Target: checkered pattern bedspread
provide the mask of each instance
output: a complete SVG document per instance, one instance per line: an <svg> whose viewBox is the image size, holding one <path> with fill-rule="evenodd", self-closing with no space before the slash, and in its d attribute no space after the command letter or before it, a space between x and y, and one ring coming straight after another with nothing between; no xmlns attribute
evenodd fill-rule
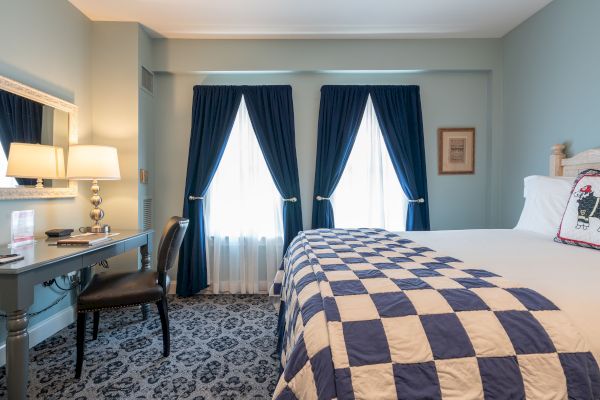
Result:
<svg viewBox="0 0 600 400"><path fill-rule="evenodd" d="M600 371L586 343L563 313L550 301L536 292L480 268L441 254L387 231L373 229L337 230L302 231L289 248L273 288L282 297L281 326L283 330L281 358L283 371L274 394L274 399L501 399L600 399Z"/></svg>

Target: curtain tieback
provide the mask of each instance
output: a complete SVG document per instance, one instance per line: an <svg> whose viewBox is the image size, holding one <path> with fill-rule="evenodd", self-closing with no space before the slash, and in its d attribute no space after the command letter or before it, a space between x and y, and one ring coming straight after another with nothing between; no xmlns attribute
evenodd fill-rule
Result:
<svg viewBox="0 0 600 400"><path fill-rule="evenodd" d="M415 200L409 199L408 202L411 203L425 203L425 199L424 198L420 198Z"/></svg>
<svg viewBox="0 0 600 400"><path fill-rule="evenodd" d="M297 198L296 197L292 197L290 198L284 198L283 201L286 202L290 202L294 203L297 202Z"/></svg>
<svg viewBox="0 0 600 400"><path fill-rule="evenodd" d="M189 201L204 200L204 197L202 196L196 196L190 195L188 198Z"/></svg>
<svg viewBox="0 0 600 400"><path fill-rule="evenodd" d="M316 198L317 201L321 201L330 200L330 198L328 197L323 197L319 195L317 195Z"/></svg>

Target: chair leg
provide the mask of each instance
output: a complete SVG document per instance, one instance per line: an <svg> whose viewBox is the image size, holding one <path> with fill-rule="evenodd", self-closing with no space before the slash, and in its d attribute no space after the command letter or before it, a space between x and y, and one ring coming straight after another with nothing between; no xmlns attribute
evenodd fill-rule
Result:
<svg viewBox="0 0 600 400"><path fill-rule="evenodd" d="M84 357L85 342L85 338L86 322L87 313L78 313L77 322L77 347L76 376L75 374L76 379L79 379L81 375Z"/></svg>
<svg viewBox="0 0 600 400"><path fill-rule="evenodd" d="M163 336L163 353L164 357L168 357L170 353L170 336L169 327L168 310L167 301L164 297L163 299L156 303L158 310L160 316Z"/></svg>
<svg viewBox="0 0 600 400"><path fill-rule="evenodd" d="M99 320L100 316L99 311L95 311L93 314L93 340L96 340L98 335L99 325Z"/></svg>

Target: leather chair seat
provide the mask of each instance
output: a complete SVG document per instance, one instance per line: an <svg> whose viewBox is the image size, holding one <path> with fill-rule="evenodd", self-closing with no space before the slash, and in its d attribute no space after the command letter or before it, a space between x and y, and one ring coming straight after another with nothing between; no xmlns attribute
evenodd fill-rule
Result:
<svg viewBox="0 0 600 400"><path fill-rule="evenodd" d="M114 308L125 307L137 304L153 303L162 299L165 294L163 288L158 283L158 272L154 271L145 271L141 272L105 273L95 274L89 284L80 294L78 300L78 312L86 312ZM166 287L169 287L170 280L167 274L166 281Z"/></svg>

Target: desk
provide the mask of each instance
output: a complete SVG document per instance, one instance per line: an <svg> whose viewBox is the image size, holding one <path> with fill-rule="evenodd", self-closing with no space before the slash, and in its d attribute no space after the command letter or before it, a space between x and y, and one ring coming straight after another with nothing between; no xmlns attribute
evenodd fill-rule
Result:
<svg viewBox="0 0 600 400"><path fill-rule="evenodd" d="M111 241L90 247L65 247L49 246L50 240L39 240L34 244L18 248L14 252L24 256L24 260L0 266L0 309L7 313L6 323L8 334L6 341L6 359L8 398L12 400L26 399L29 373L29 347L27 311L34 301L34 286L59 276L83 269L103 260L119 255L136 248L140 249L143 270L151 269L151 260L153 231L114 230L120 235L113 236ZM145 317L148 310L142 309Z"/></svg>

